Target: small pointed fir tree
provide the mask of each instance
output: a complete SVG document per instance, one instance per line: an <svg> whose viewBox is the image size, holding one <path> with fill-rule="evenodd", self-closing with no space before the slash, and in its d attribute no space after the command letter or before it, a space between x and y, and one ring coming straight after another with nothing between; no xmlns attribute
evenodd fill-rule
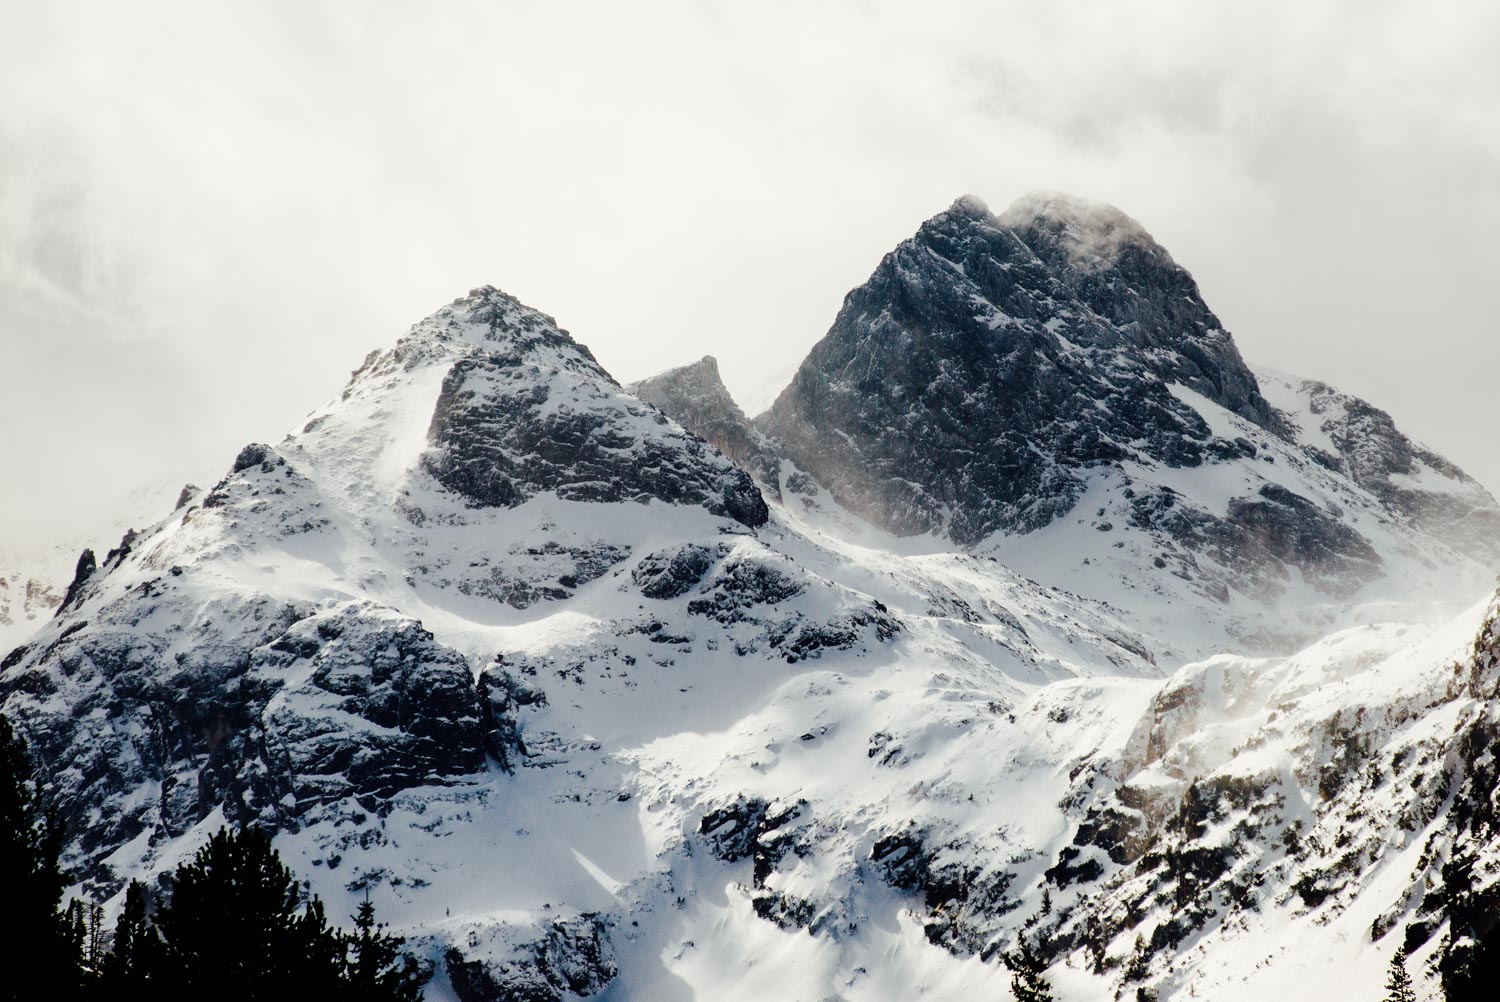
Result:
<svg viewBox="0 0 1500 1002"><path fill-rule="evenodd" d="M400 951L405 939L384 933L384 926L375 921L375 908L366 896L353 918L355 931L346 937L347 953L345 980L355 997L363 999L387 999L393 1002L415 1002L421 998L421 975L415 960Z"/></svg>
<svg viewBox="0 0 1500 1002"><path fill-rule="evenodd" d="M138 881L132 881L127 888L123 907L116 923L112 946L101 962L99 973L100 997L140 997L160 984L163 945L150 920L150 904L147 888Z"/></svg>
<svg viewBox="0 0 1500 1002"><path fill-rule="evenodd" d="M1004 961L1012 973L1012 990L1017 1002L1054 1002L1050 984L1045 975L1046 962L1023 934L1015 952L1004 955Z"/></svg>
<svg viewBox="0 0 1500 1002"><path fill-rule="evenodd" d="M1398 950L1392 957L1388 969L1385 1002L1416 1002L1412 979L1406 970L1404 950Z"/></svg>

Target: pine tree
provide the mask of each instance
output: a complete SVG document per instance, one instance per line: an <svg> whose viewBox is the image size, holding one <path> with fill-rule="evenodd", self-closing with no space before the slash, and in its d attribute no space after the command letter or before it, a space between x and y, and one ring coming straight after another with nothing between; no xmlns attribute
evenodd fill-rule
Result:
<svg viewBox="0 0 1500 1002"><path fill-rule="evenodd" d="M384 926L375 922L375 908L367 897L352 917L356 930L345 938L348 951L344 978L354 997L362 999L388 999L394 1002L414 1002L421 998L421 976L416 961L400 952L404 939L383 933Z"/></svg>
<svg viewBox="0 0 1500 1002"><path fill-rule="evenodd" d="M9 957L24 958L28 969L42 974L56 995L66 995L81 983L80 913L65 915L59 908L68 881L59 864L64 832L54 810L43 802L39 783L35 780L27 746L5 717L0 715L0 886L5 892L6 950ZM12 977L0 990L0 999L36 998L36 986Z"/></svg>
<svg viewBox="0 0 1500 1002"><path fill-rule="evenodd" d="M400 951L404 941L384 932L368 899L359 907L352 934L330 926L322 903L315 895L304 903L303 889L272 847L269 834L251 828L237 834L222 829L171 877L169 894L151 921L147 890L136 882L130 886L115 935L114 950L104 963L100 983L102 997L149 995L162 998L212 998L216 1002L318 998L367 1002L415 1002L421 998L421 973L415 961Z"/></svg>
<svg viewBox="0 0 1500 1002"><path fill-rule="evenodd" d="M1123 979L1126 983L1145 981L1150 975L1150 957L1143 935L1137 934L1132 954L1124 973Z"/></svg>
<svg viewBox="0 0 1500 1002"><path fill-rule="evenodd" d="M1385 986L1387 991L1384 1002L1416 1002L1413 983L1406 969L1404 950L1398 950L1392 957L1389 965L1387 982Z"/></svg>
<svg viewBox="0 0 1500 1002"><path fill-rule="evenodd" d="M156 918L164 945L160 974L165 994L230 1002L238 1000L337 996L340 985L344 951L342 937L328 926L322 905L316 896L298 911L302 895L297 881L272 848L269 835L253 828L236 835L222 828L191 861L180 866L171 880L170 897Z"/></svg>
<svg viewBox="0 0 1500 1002"><path fill-rule="evenodd" d="M1450 934L1440 966L1445 1002L1490 1002L1494 997L1494 986L1500 979L1500 923L1483 932L1475 929L1477 916L1493 921L1493 914L1471 904L1466 910L1465 923L1466 934L1458 938L1451 930L1454 923L1454 905L1450 904Z"/></svg>
<svg viewBox="0 0 1500 1002"><path fill-rule="evenodd" d="M141 996L160 985L163 945L149 919L150 904L146 886L133 880L127 888L123 908L117 920L111 950L100 963L98 983L101 997L111 998Z"/></svg>
<svg viewBox="0 0 1500 1002"><path fill-rule="evenodd" d="M106 954L106 937L104 927L104 909L98 902L90 900L83 907L86 931L82 951L82 963L88 977L96 977L100 971Z"/></svg>
<svg viewBox="0 0 1500 1002"><path fill-rule="evenodd" d="M1045 975L1046 963L1024 935L1019 939L1017 951L1004 955L1004 961L1012 973L1012 990L1017 1002L1054 1002L1051 987Z"/></svg>

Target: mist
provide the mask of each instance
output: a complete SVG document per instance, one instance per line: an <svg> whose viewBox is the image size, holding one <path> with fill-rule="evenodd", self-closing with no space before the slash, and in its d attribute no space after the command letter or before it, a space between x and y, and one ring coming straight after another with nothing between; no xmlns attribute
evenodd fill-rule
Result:
<svg viewBox="0 0 1500 1002"><path fill-rule="evenodd" d="M1492 291L1500 274L1500 60L1500 11L1488 4L1102 4L490 3L4 4L0 16L0 397L7 420L0 441L0 542L21 548L99 524L138 485L217 478L246 441L274 441L341 385L364 355L469 288L490 282L557 318L623 382L712 353L741 401L761 402L828 327L842 299L895 244L962 193L975 193L997 211L1030 189L1058 189L1113 203L1141 223L1186 266L1250 362L1330 382L1390 411L1403 429L1500 489L1500 457L1490 445L1490 384L1500 364Z"/></svg>

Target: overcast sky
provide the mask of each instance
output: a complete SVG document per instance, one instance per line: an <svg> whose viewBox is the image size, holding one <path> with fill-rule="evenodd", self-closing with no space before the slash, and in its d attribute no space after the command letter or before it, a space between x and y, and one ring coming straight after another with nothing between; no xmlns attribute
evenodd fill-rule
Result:
<svg viewBox="0 0 1500 1002"><path fill-rule="evenodd" d="M273 441L340 386L365 353L471 287L488 281L555 316L623 382L713 353L736 394L760 399L827 329L842 299L894 245L963 192L976 193L997 210L1028 189L1059 189L1113 203L1138 219L1190 270L1250 361L1333 382L1393 412L1399 424L1500 490L1492 386L1500 376L1495 298L1500 272L1500 4L1379 2L669 3L74 3L0 1L0 543L16 548L104 520L122 492L157 477L217 478L247 440Z"/></svg>

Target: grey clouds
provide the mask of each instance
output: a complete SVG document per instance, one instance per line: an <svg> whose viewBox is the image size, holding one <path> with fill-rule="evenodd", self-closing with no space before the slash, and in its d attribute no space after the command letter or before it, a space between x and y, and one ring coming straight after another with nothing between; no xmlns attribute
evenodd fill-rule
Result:
<svg viewBox="0 0 1500 1002"><path fill-rule="evenodd" d="M246 440L273 440L337 388L363 355L468 288L490 281L560 320L622 382L713 353L734 392L757 399L803 356L884 253L964 191L999 209L1030 188L1060 189L1113 203L1138 220L1190 270L1250 361L1331 382L1391 411L1403 428L1500 489L1500 458L1490 446L1491 383L1500 364L1491 292L1500 282L1500 60L1500 10L1483 3L948 3L486 3L34 4L0 1L0 284L1 516L11 545L103 520L124 490L154 476L217 476Z"/></svg>

